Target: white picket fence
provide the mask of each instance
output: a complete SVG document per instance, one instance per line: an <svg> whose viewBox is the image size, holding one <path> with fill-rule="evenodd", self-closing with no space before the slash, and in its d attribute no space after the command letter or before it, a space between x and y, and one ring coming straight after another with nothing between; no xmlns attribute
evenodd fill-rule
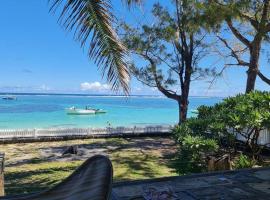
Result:
<svg viewBox="0 0 270 200"><path fill-rule="evenodd" d="M113 128L109 127L103 128L64 128L42 129L38 129L6 130L0 130L0 140L10 139L31 138L57 137L81 136L85 136L85 137L89 136L102 135L106 136L107 135L130 135L147 134L152 135L150 134L156 133L160 134L162 133L166 134L170 132L173 126L151 126L139 127L135 126L133 127L119 127ZM258 144L263 145L270 144L270 129L262 130L258 139ZM237 140L244 141L247 139L238 133L236 136Z"/></svg>
<svg viewBox="0 0 270 200"><path fill-rule="evenodd" d="M105 128L68 128L46 129L35 129L13 130L0 130L0 139L25 138L33 138L48 137L81 136L102 135L100 134L108 135L119 134L117 135L126 134L142 134L165 133L169 133L172 128L172 126L151 126L139 127L133 126L135 127L119 127L113 128L109 127Z"/></svg>

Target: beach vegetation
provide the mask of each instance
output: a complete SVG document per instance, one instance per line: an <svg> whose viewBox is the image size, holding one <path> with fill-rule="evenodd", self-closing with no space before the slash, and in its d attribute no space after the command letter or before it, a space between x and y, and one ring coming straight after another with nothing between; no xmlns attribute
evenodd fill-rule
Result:
<svg viewBox="0 0 270 200"><path fill-rule="evenodd" d="M213 106L202 106L198 108L198 117L190 119L173 130L173 134L178 142L182 143L183 138L186 134L190 134L193 136L197 136L217 140L220 147L221 147L231 154L231 153L236 152L237 148L240 144L244 146L244 152L250 155L252 159L257 159L261 152L264 146L259 144L258 139L262 130L270 127L270 92L265 92L256 91L246 94L241 94L222 100L224 101ZM241 142L236 138L240 136L244 139Z"/></svg>
<svg viewBox="0 0 270 200"><path fill-rule="evenodd" d="M185 134L185 136L181 136L181 140L177 139L179 143L180 148L179 149L178 157L176 159L176 163L175 167L178 174L183 174L194 173L203 172L207 170L207 156L215 154L219 147L217 141L213 139L206 138L202 136L193 136L189 134Z"/></svg>

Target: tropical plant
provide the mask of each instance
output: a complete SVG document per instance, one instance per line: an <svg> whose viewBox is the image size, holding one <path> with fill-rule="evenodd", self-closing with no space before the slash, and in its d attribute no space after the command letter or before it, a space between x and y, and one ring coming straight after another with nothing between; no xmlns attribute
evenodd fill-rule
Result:
<svg viewBox="0 0 270 200"><path fill-rule="evenodd" d="M106 75L108 82L112 84L112 89L119 89L121 86L126 94L129 90L129 72L126 57L126 49L125 47L118 38L113 26L113 22L115 21L115 17L112 12L111 0L48 0L51 6L50 11L54 12L58 9L61 9L59 20L60 24L64 26L66 30L70 31L74 30L74 38L79 41L82 47L88 45L88 54L90 58L92 58L101 70L103 76ZM141 3L141 0L124 0L125 3L130 6L134 3Z"/></svg>
<svg viewBox="0 0 270 200"><path fill-rule="evenodd" d="M241 94L226 99L222 102L210 107L202 106L198 108L198 114L197 118L190 119L180 127L175 129L175 135L177 136L183 134L187 129L189 134L203 136L207 138L213 138L219 141L223 146L224 144L235 147L236 135L241 135L245 140L247 150L251 150L253 157L259 154L262 148L262 146L258 144L258 140L261 130L270 127L270 92L253 91L247 94Z"/></svg>
<svg viewBox="0 0 270 200"><path fill-rule="evenodd" d="M176 161L176 168L179 174L184 174L197 172L201 172L205 170L207 165L206 161L207 156L215 154L219 147L216 141L212 139L208 139L200 136L192 136L188 134L187 134L183 137L181 137L181 142L179 139L180 147L178 157Z"/></svg>
<svg viewBox="0 0 270 200"><path fill-rule="evenodd" d="M240 154L239 158L236 160L234 164L236 169L250 168L254 166L256 163L256 161L251 159L247 156L243 154Z"/></svg>

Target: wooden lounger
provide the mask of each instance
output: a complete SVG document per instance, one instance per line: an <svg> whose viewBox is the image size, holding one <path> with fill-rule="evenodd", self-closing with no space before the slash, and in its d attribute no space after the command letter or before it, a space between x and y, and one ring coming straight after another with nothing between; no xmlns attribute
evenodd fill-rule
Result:
<svg viewBox="0 0 270 200"><path fill-rule="evenodd" d="M106 200L110 198L111 189L112 185L112 180L113 174L112 165L109 159L104 156L98 155L92 157L87 160L76 170L67 178L63 181L49 190L42 192L33 194L18 196L8 196L0 198L0 200Z"/></svg>

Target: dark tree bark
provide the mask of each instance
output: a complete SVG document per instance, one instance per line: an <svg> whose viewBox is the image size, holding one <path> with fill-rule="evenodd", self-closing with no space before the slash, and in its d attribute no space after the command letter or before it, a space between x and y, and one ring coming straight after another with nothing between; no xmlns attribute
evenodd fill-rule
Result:
<svg viewBox="0 0 270 200"><path fill-rule="evenodd" d="M230 49L232 57L236 59L238 65L248 67L247 74L246 89L246 93L252 92L255 88L257 74L265 82L269 85L268 79L264 75L259 72L259 61L261 49L262 41L263 43L265 37L270 31L269 15L270 9L270 0L264 0L262 3L262 10L260 18L257 16L258 12L255 12L254 16L246 14L246 13L239 10L239 16L250 23L253 28L255 33L254 37L250 40L241 33L239 29L235 28L233 24L232 19L226 19L226 22L233 35L249 50L249 62L244 62L246 61L241 60L236 51L233 50L224 39L221 39L225 46Z"/></svg>
<svg viewBox="0 0 270 200"><path fill-rule="evenodd" d="M178 104L179 113L179 117L178 124L180 124L185 121L186 121L189 101L188 102L191 79L192 71L192 62L193 56L190 55L185 57L184 64L185 62L185 72L184 74L180 72L179 74L180 78L183 81L180 81L181 89L181 96L176 93L163 87L163 86L158 78L157 73L156 64L154 60L149 56L145 54L139 54L142 56L147 60L148 60L151 65L152 71L153 76L155 81L155 87L163 94L168 98L175 100ZM189 46L193 49L193 44ZM191 52L194 50L190 51Z"/></svg>
<svg viewBox="0 0 270 200"><path fill-rule="evenodd" d="M247 75L246 92L247 93L248 93L254 90L255 88L256 79L258 74L259 68L259 61L261 45L262 39L261 38L259 39L254 41L251 47L250 48L250 62L248 68Z"/></svg>

